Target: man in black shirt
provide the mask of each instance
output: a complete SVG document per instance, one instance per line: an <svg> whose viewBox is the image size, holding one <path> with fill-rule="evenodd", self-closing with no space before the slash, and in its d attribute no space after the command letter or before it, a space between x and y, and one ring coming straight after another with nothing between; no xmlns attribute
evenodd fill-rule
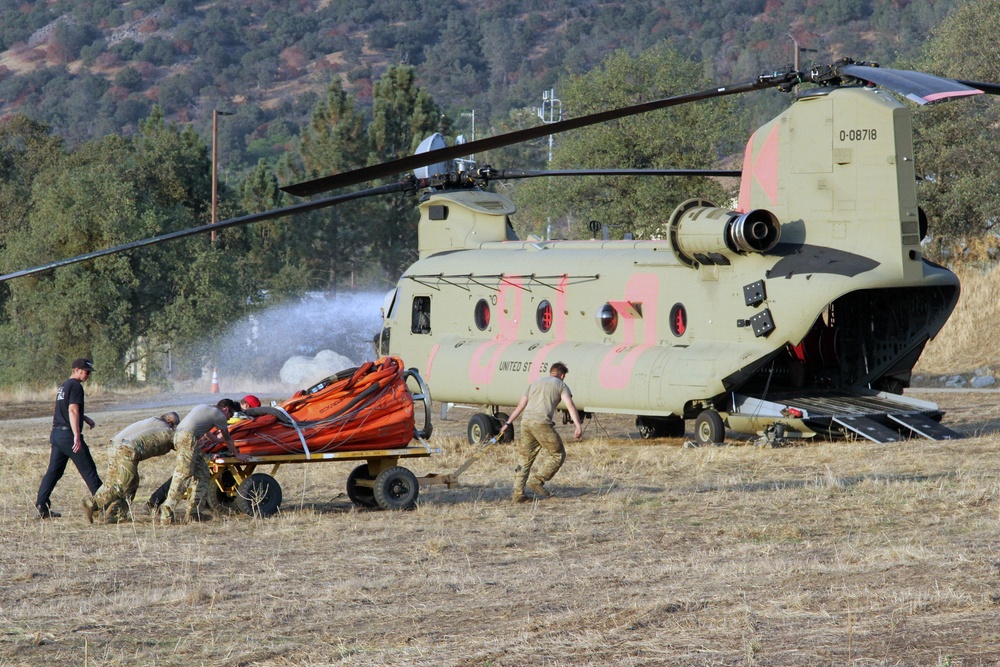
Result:
<svg viewBox="0 0 1000 667"><path fill-rule="evenodd" d="M68 460L72 460L89 488L91 495L95 494L102 484L89 449L83 438L83 423L93 429L95 422L84 414L84 390L82 385L94 370L92 363L89 359L81 358L72 362L72 375L60 386L57 396L50 440L51 448L49 465L40 485L36 501L36 508L39 518L46 519L61 516L56 512L51 511L50 496L56 484L62 476Z"/></svg>

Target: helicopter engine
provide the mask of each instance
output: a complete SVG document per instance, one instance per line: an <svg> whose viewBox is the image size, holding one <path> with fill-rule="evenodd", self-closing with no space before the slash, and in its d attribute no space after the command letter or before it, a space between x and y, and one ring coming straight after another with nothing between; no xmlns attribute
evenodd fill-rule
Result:
<svg viewBox="0 0 1000 667"><path fill-rule="evenodd" d="M690 266L697 264L708 265L729 265L736 256L750 252L763 254L773 249L780 239L780 223L775 215L764 209L757 209L744 213L722 210L703 200L691 199L679 206L673 213L669 222L670 240L675 252L680 259Z"/></svg>

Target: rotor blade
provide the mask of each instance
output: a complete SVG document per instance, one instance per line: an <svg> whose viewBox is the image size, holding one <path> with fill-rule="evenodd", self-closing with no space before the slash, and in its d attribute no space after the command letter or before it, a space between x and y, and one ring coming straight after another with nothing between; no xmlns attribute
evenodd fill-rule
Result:
<svg viewBox="0 0 1000 667"><path fill-rule="evenodd" d="M983 93L991 95L1000 95L1000 84L983 82L979 82L957 79L957 82L970 87L981 90Z"/></svg>
<svg viewBox="0 0 1000 667"><path fill-rule="evenodd" d="M878 85L899 93L914 102L921 105L957 97L982 94L984 92L955 80L915 71L889 69L862 65L843 65L839 69L842 74Z"/></svg>
<svg viewBox="0 0 1000 667"><path fill-rule="evenodd" d="M114 247L44 264L39 266L10 273L0 276L0 283L10 280L93 259L181 238L267 220L280 218L324 208L348 201L377 195L403 191L414 188L414 181L408 180L356 192L333 196L313 201L300 203L292 206L229 219L210 224L169 233L154 237L128 243Z"/></svg>
<svg viewBox="0 0 1000 667"><path fill-rule="evenodd" d="M674 176L695 177L699 176L708 177L739 177L743 174L741 170L682 169L584 169L562 170L498 170L490 169L489 172L479 174L489 180L498 180L519 179L552 176Z"/></svg>
<svg viewBox="0 0 1000 667"><path fill-rule="evenodd" d="M295 196L307 196L410 171L417 168L453 159L600 123L701 100L730 95L779 86L798 77L798 72L777 72L769 75L763 75L748 83L718 87L698 92L671 97L525 129L471 142L430 151L346 172L287 186L281 189Z"/></svg>

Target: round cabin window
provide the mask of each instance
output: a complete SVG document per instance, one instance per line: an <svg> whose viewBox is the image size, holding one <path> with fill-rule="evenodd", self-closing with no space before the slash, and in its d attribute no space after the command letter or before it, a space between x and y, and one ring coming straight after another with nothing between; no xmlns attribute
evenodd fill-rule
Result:
<svg viewBox="0 0 1000 667"><path fill-rule="evenodd" d="M616 331L618 323L618 313L610 303L605 303L599 310L597 314L597 319L600 326L604 333L610 335Z"/></svg>
<svg viewBox="0 0 1000 667"><path fill-rule="evenodd" d="M670 327L671 331L675 336L680 337L685 333L687 325L686 309L682 304L678 303L672 307L670 314Z"/></svg>
<svg viewBox="0 0 1000 667"><path fill-rule="evenodd" d="M475 321L477 328L482 331L486 330L489 327L491 314L489 303L484 299L480 299L476 305L474 313Z"/></svg>
<svg viewBox="0 0 1000 667"><path fill-rule="evenodd" d="M543 300L539 304L536 311L536 321L539 331L544 333L550 330L553 322L553 312L551 304L547 300Z"/></svg>

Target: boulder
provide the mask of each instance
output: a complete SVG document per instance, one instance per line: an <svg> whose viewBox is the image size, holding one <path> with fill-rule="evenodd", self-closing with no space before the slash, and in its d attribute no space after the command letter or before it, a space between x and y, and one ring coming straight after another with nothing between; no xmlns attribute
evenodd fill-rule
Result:
<svg viewBox="0 0 1000 667"><path fill-rule="evenodd" d="M970 383L973 388L983 388L991 386L995 384L995 378L991 375L977 375Z"/></svg>

